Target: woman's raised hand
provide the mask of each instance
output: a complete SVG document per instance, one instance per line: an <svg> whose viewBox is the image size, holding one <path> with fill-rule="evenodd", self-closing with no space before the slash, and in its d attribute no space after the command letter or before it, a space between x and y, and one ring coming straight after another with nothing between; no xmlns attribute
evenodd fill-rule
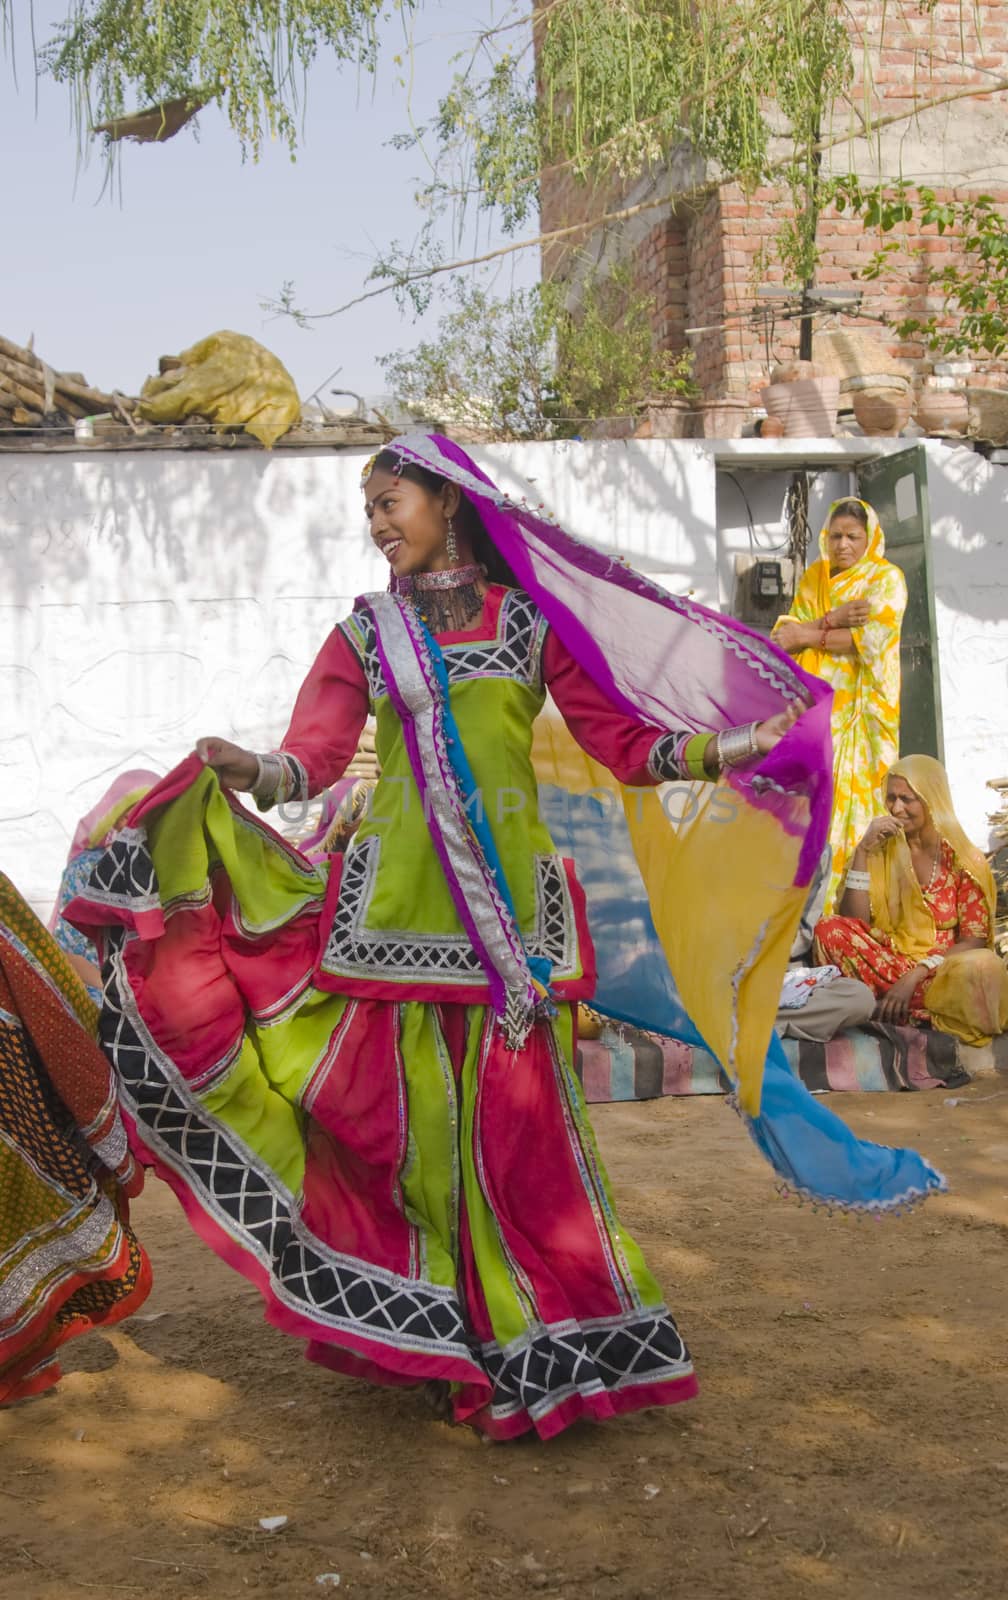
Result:
<svg viewBox="0 0 1008 1600"><path fill-rule="evenodd" d="M764 754L772 750L795 724L806 708L797 702L791 702L786 710L758 724L755 733L757 749Z"/></svg>
<svg viewBox="0 0 1008 1600"><path fill-rule="evenodd" d="M887 841L903 832L901 825L890 815L875 817L869 824L859 843L859 847L870 853L882 847Z"/></svg>
<svg viewBox="0 0 1008 1600"><path fill-rule="evenodd" d="M853 600L829 611L828 616L830 626L838 628L854 628L862 626L870 619L870 603L865 600Z"/></svg>
<svg viewBox="0 0 1008 1600"><path fill-rule="evenodd" d="M249 791L258 777L258 763L254 754L231 742L217 737L204 737L196 741L195 752L205 764L212 768L222 785L235 791Z"/></svg>

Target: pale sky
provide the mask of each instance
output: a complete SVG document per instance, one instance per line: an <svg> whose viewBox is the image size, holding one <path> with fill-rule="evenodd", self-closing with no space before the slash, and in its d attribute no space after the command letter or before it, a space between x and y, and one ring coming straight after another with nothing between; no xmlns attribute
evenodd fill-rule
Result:
<svg viewBox="0 0 1008 1600"><path fill-rule="evenodd" d="M261 311L259 300L277 295L285 279L295 280L298 304L311 311L337 306L361 290L374 255L394 241L409 242L418 230L410 181L423 172L422 156L389 149L389 138L428 118L455 71L452 58L468 46L479 28L513 10L508 0L425 0L414 22L413 84L409 95L391 58L403 49L403 23L390 22L376 79L322 61L310 78L304 139L295 164L278 145L266 150L258 166L246 161L220 112L203 112L197 139L188 128L164 145L122 145L121 194L102 197L103 165L97 143L88 164L79 168L67 90L44 79L35 84L25 5L17 5L17 83L8 61L0 57L0 147L5 151L0 186L4 241L0 257L0 334L21 344L33 333L37 353L58 370L80 370L93 385L136 393L163 353L173 353L221 327L248 333L270 347L288 366L304 398L341 364L333 384L375 396L385 388L376 357L434 333L436 306L419 325L389 295L305 331ZM495 280L500 293L538 276L538 252L510 256ZM36 35L46 38L48 18L66 16L68 0L35 0Z"/></svg>

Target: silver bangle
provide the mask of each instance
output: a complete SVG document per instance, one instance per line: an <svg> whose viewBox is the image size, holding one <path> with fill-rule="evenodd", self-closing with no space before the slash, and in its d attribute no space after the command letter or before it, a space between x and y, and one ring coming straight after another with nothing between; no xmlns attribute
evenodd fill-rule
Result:
<svg viewBox="0 0 1008 1600"><path fill-rule="evenodd" d="M717 734L716 743L718 763L721 768L742 766L759 754L756 737L757 721L751 724L723 729Z"/></svg>
<svg viewBox="0 0 1008 1600"><path fill-rule="evenodd" d="M933 972L937 970L940 966L944 964L945 956L940 953L933 953L920 959L919 964L928 968Z"/></svg>
<svg viewBox="0 0 1008 1600"><path fill-rule="evenodd" d="M283 774L282 763L277 755L256 753L257 771L256 777L251 787L251 792L255 798L266 801L275 797L280 786Z"/></svg>
<svg viewBox="0 0 1008 1600"><path fill-rule="evenodd" d="M845 879L845 887L850 890L866 892L870 890L870 874L866 871L860 871L848 868Z"/></svg>

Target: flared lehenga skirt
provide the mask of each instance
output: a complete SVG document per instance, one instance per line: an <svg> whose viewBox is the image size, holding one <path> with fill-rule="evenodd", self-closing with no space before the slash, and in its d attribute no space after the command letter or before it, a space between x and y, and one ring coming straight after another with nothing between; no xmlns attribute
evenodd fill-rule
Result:
<svg viewBox="0 0 1008 1600"><path fill-rule="evenodd" d="M172 1184L195 1228L223 1258L259 1286L270 1321L307 1342L307 1356L338 1371L391 1385L450 1380L455 1416L496 1437L555 1434L580 1416L600 1418L692 1397L697 1388L688 1352L635 1243L619 1222L573 1068L573 1007L537 1024L522 1050L510 1051L487 1006L324 993L313 983L322 902L316 870L248 814L216 793L206 821L211 842L203 885L191 871L182 896L163 900L159 882L177 866L178 827L135 828L111 845L73 914L94 924L104 919L107 962L102 1037L118 1071L136 1152ZM264 868L273 898L268 930L245 915L241 890L249 885L261 920Z"/></svg>

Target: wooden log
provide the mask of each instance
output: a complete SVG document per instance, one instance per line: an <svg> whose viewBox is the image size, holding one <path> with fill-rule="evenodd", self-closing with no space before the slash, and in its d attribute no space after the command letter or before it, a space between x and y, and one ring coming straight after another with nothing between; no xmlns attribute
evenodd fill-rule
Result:
<svg viewBox="0 0 1008 1600"><path fill-rule="evenodd" d="M87 408L81 415L87 415L114 408L114 397L92 388L84 382L79 380L80 374L54 372L56 391ZM0 337L0 364L4 359L17 363L30 371L34 383L44 382L44 364L35 354Z"/></svg>
<svg viewBox="0 0 1008 1600"><path fill-rule="evenodd" d="M33 380L42 374L35 374L21 364L0 354L0 386L5 385L21 403L41 413L45 413L45 397L42 388L36 387ZM57 381L53 397L53 410L62 412L73 420L92 414L92 408L70 399L61 392Z"/></svg>
<svg viewBox="0 0 1008 1600"><path fill-rule="evenodd" d="M27 426L40 425L42 421L41 413L17 405L11 412L12 421L19 426Z"/></svg>
<svg viewBox="0 0 1008 1600"><path fill-rule="evenodd" d="M42 364L39 358L32 352L5 339L0 336L0 353L27 366L41 371Z"/></svg>
<svg viewBox="0 0 1008 1600"><path fill-rule="evenodd" d="M75 420L94 414L93 409L78 402L71 400L57 388L55 395L55 405L58 410Z"/></svg>
<svg viewBox="0 0 1008 1600"><path fill-rule="evenodd" d="M116 401L114 396L91 388L85 384L78 384L68 379L66 374L56 373L56 391L87 407L87 414L95 414L102 411L111 411L115 409Z"/></svg>
<svg viewBox="0 0 1008 1600"><path fill-rule="evenodd" d="M0 372L8 375L31 390L37 390L41 397L44 390L44 374L40 369L31 367L0 352Z"/></svg>
<svg viewBox="0 0 1008 1600"><path fill-rule="evenodd" d="M20 403L30 409L36 410L41 414L44 409L44 396L42 390L26 385L7 369L14 364L7 361L4 357L0 356L0 374L2 374L5 389L15 396Z"/></svg>

